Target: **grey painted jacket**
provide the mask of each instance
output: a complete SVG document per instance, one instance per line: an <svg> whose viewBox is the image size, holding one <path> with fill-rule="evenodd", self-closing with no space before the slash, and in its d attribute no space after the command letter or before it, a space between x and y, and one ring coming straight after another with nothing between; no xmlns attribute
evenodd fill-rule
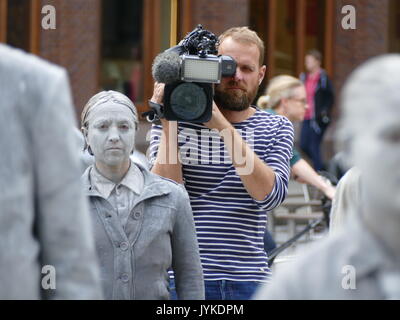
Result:
<svg viewBox="0 0 400 320"><path fill-rule="evenodd" d="M98 267L87 203L80 184L79 163L73 130L75 123L69 85L65 71L38 58L0 44L0 219L0 299L35 299L46 298L69 299L91 299L102 298ZM50 286L49 280L53 274L47 271L46 264L55 267L55 290L42 290L41 281Z"/></svg>
<svg viewBox="0 0 400 320"><path fill-rule="evenodd" d="M274 276L271 283L263 286L255 295L254 299L267 300L275 299L282 300L291 300L304 299L308 300L327 299L341 299L345 300L354 299L400 299L400 269L399 258L391 255L381 242L379 238L368 229L363 222L361 214L352 213L349 217L345 227L338 233L323 240L312 248L293 263L283 267Z"/></svg>
<svg viewBox="0 0 400 320"><path fill-rule="evenodd" d="M171 181L160 177L137 165L143 173L144 179L144 189L136 201L124 230L117 215L109 202L105 199L91 186L90 175L91 165L83 174L82 179L86 193L89 197L97 251L100 263L103 291L106 299L135 299L148 300L169 299L169 277L167 271L171 266L174 271L178 298L183 299L204 299L204 287L203 276L193 218L188 195L179 185Z"/></svg>

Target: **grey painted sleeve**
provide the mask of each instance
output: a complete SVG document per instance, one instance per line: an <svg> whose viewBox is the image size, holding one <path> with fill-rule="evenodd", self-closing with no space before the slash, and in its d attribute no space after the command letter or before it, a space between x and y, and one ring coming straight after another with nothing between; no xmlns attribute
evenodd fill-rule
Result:
<svg viewBox="0 0 400 320"><path fill-rule="evenodd" d="M79 179L80 173L76 141L73 135L74 118L70 90L65 71L53 72L54 77L48 79L46 90L47 94L38 106L31 127L33 158L35 165L36 198L37 212L36 223L41 253L41 264L54 266L56 273L56 290L43 290L44 297L56 299L98 299L102 298L101 288L99 280L99 272L88 208Z"/></svg>
<svg viewBox="0 0 400 320"><path fill-rule="evenodd" d="M186 191L185 192L178 185L175 190L177 194L177 209L172 237L172 266L174 271L177 294L180 300L205 300L203 274L200 258L193 216L189 198Z"/></svg>

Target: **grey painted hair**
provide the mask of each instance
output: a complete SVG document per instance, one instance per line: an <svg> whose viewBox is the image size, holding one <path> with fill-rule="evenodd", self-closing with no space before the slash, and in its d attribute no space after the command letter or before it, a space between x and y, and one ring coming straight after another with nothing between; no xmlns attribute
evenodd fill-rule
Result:
<svg viewBox="0 0 400 320"><path fill-rule="evenodd" d="M103 104L109 102L120 104L129 108L132 112L136 130L138 129L138 114L135 106L131 100L125 95L119 92L110 90L111 91L102 91L98 93L91 98L89 100L86 105L85 105L81 114L81 128L88 128L88 116L95 107ZM86 150L88 147L85 140L84 150Z"/></svg>
<svg viewBox="0 0 400 320"><path fill-rule="evenodd" d="M125 95L119 92L110 90L111 91L102 91L93 96L87 103L83 109L81 116L81 127L87 127L87 119L90 112L94 107L101 105L108 102L111 102L123 105L129 108L132 112L134 117L134 121L137 129L138 123L138 116L136 108L132 101Z"/></svg>
<svg viewBox="0 0 400 320"><path fill-rule="evenodd" d="M374 118L381 113L391 112L394 117L400 117L400 96L399 92L400 74L400 54L386 54L369 60L356 69L347 80L343 89L341 99L341 104L342 115L339 124L339 128L337 132L336 149L345 151L350 158L349 160L353 160L352 151L354 142L363 135L368 128L370 124L374 122Z"/></svg>

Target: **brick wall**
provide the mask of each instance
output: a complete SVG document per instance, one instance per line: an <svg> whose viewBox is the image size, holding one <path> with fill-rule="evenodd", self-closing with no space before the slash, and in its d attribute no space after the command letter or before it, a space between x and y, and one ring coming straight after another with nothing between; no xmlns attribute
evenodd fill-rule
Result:
<svg viewBox="0 0 400 320"><path fill-rule="evenodd" d="M343 85L349 74L359 65L371 57L388 52L388 46L389 0L336 0L336 27L334 40L333 53L334 59L333 63L334 71L334 79L335 87L339 90ZM356 10L357 23L355 30L344 30L341 26L342 19L344 16L341 12L342 7L346 5L353 5Z"/></svg>
<svg viewBox="0 0 400 320"><path fill-rule="evenodd" d="M40 37L40 56L46 59L64 67L68 70L76 110L78 118L84 105L87 101L98 89L100 46L101 10L101 0L41 0L42 6L49 4L54 6L56 10L56 30L41 30Z"/></svg>
<svg viewBox="0 0 400 320"><path fill-rule="evenodd" d="M336 101L333 113L333 120L324 137L322 150L325 161L329 159L335 154L336 150L334 144L336 134L337 120L340 116L340 108L339 103L341 90L347 78L354 69L365 61L374 56L388 52L388 13L390 0L336 0L335 27L333 41L333 75L332 80L335 88L336 96ZM345 5L351 5L355 7L356 11L356 30L346 30L342 28L342 20L345 15L340 12Z"/></svg>
<svg viewBox="0 0 400 320"><path fill-rule="evenodd" d="M249 7L250 5L248 0L220 0L216 1L202 0L192 1L192 8L191 13L192 29L198 24L202 24L204 28L211 31L217 35L221 34L222 32L231 27L238 26L244 26L249 24L248 18L249 14Z"/></svg>

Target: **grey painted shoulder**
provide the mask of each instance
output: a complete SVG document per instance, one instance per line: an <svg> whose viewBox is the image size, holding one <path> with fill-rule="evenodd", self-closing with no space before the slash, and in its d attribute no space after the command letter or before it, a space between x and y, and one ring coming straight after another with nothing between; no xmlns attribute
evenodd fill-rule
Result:
<svg viewBox="0 0 400 320"><path fill-rule="evenodd" d="M162 176L159 176L161 179L167 182L173 183L175 185L179 187L180 185L180 184L173 180Z"/></svg>
<svg viewBox="0 0 400 320"><path fill-rule="evenodd" d="M48 77L61 77L62 74L66 73L65 69L53 63L47 61L41 58L30 53L28 53L20 49L14 48L4 44L0 44L0 65L13 71L13 72L17 72L19 69L23 75L27 77L31 76L38 77L42 77L48 79ZM19 68L14 68L15 66L19 66Z"/></svg>

